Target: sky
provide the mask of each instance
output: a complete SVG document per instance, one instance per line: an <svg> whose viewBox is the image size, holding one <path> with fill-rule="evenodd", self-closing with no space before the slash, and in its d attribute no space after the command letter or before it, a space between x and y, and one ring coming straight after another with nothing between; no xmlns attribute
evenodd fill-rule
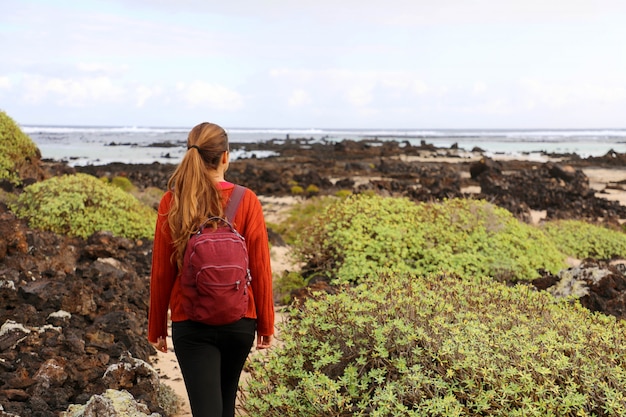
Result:
<svg viewBox="0 0 626 417"><path fill-rule="evenodd" d="M489 129L554 128L626 128L626 1L616 0L214 0L0 0L0 108L21 125L47 125L187 127L207 120L229 128Z"/></svg>

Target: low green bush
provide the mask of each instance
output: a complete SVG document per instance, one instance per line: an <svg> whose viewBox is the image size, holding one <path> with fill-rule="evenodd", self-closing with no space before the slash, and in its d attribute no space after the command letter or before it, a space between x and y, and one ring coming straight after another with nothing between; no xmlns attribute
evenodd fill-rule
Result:
<svg viewBox="0 0 626 417"><path fill-rule="evenodd" d="M111 184L112 185L117 187L123 190L123 191L130 192L136 189L136 188L132 182L126 177L121 176L117 176L113 178L112 178L110 182Z"/></svg>
<svg viewBox="0 0 626 417"><path fill-rule="evenodd" d="M316 216L325 209L325 207L332 203L334 199L327 196L315 197L305 200L293 205L288 211L286 219L277 224L271 224L271 229L280 234L287 244L292 245L301 235Z"/></svg>
<svg viewBox="0 0 626 417"><path fill-rule="evenodd" d="M280 328L281 345L263 355L252 356L248 368L251 377L240 392L244 413L249 416L473 416L626 416L626 324L612 317L589 312L576 302L556 299L546 292L536 292L528 285L507 286L489 279L464 279L443 275L423 277L405 274L383 274L357 287L345 287L335 295L320 295L291 310Z"/></svg>
<svg viewBox="0 0 626 417"><path fill-rule="evenodd" d="M273 290L275 301L279 304L285 305L290 303L292 299L291 295L292 291L300 289L306 286L308 282L300 273L293 271L284 271L281 275L274 279Z"/></svg>
<svg viewBox="0 0 626 417"><path fill-rule="evenodd" d="M320 190L319 187L313 184L310 184L306 189L306 194L310 196L314 196L319 194Z"/></svg>
<svg viewBox="0 0 626 417"><path fill-rule="evenodd" d="M158 400L158 404L164 411L167 416L174 416L179 414L183 400L170 386L162 383L159 383L159 390L157 400Z"/></svg>
<svg viewBox="0 0 626 417"><path fill-rule="evenodd" d="M559 220L547 222L541 226L543 231L556 246L566 255L581 259L587 258L606 259L611 259L617 257L626 257L626 233L582 221L574 220Z"/></svg>
<svg viewBox="0 0 626 417"><path fill-rule="evenodd" d="M28 220L30 227L68 235L86 238L98 231L108 231L117 236L132 238L153 238L156 216L156 211L144 205L131 195L116 187L107 184L86 173L51 178L26 187L15 203L9 206L17 216Z"/></svg>
<svg viewBox="0 0 626 417"><path fill-rule="evenodd" d="M21 184L20 172L30 161L33 158L39 156L39 150L33 141L26 135L12 118L7 115L4 111L0 111L0 180L6 180L15 185Z"/></svg>
<svg viewBox="0 0 626 417"><path fill-rule="evenodd" d="M335 194L336 197L342 198L346 198L353 194L354 193L350 190L342 189L343 190L338 190Z"/></svg>
<svg viewBox="0 0 626 417"><path fill-rule="evenodd" d="M133 195L146 206L151 207L157 210L161 199L165 192L157 187L147 187L142 190L135 188L131 191L132 196Z"/></svg>
<svg viewBox="0 0 626 417"><path fill-rule="evenodd" d="M374 195L355 195L344 199L335 199L318 213L294 242L294 253L314 272L326 274L338 282L356 282L381 270L422 274L442 272L456 273L461 276L490 276L511 281L532 279L539 276L538 270L542 268L555 273L564 266L565 257L539 229L518 221L507 211L484 201L460 199L453 199L438 203L415 203L405 198L385 198Z"/></svg>

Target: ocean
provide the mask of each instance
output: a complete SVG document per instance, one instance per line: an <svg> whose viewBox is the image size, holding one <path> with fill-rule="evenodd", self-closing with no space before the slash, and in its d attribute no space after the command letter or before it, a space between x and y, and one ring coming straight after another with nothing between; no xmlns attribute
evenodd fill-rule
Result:
<svg viewBox="0 0 626 417"><path fill-rule="evenodd" d="M331 141L370 139L406 141L417 146L423 141L445 149L456 143L460 149L470 151L476 147L481 148L487 156L518 156L528 159L545 160L545 153L575 153L582 157L601 156L612 150L619 153L626 153L626 129L553 130L511 129L488 130L470 129L465 130L429 129L301 129L279 128L274 129L226 128L231 143L255 143L275 139L279 140L300 138ZM146 127L90 127L68 126L40 126L26 125L20 127L39 147L43 158L66 162L71 166L90 165L101 165L113 162L130 163L178 163L184 153L187 134L190 128ZM232 150L232 159L246 158L252 156L240 150ZM271 154L257 151L254 156L260 158Z"/></svg>

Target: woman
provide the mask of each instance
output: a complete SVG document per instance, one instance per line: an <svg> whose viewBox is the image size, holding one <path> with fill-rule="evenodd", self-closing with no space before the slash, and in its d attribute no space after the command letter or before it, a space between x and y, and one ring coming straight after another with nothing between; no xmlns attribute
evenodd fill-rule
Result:
<svg viewBox="0 0 626 417"><path fill-rule="evenodd" d="M189 238L209 216L223 217L225 205L235 185L224 180L229 164L228 134L221 127L210 123L201 123L190 131L187 142L187 151L168 183L168 190L160 202L154 241L151 278L148 339L158 350L166 352L168 308L171 312L173 344L185 383L194 417L221 416L234 416L236 395L241 372L257 333L257 349L270 348L274 326L274 312L272 290L272 280L267 233L261 205L256 195L250 190L246 189L233 220L234 226L245 239L248 252L252 278L251 291L247 313L240 321L222 326L212 326L190 321L183 311L180 278L185 248Z"/></svg>

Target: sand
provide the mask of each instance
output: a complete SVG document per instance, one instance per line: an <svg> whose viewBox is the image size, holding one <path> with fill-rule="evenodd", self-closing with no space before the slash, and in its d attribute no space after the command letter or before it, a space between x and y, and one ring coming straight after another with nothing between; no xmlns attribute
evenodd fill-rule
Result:
<svg viewBox="0 0 626 417"><path fill-rule="evenodd" d="M167 353L159 352L152 358L152 364L157 370L162 382L172 388L181 397L181 408L176 417L191 417L190 407L187 398L184 382L178 366L175 354L172 349L172 342L169 336L167 341L169 349ZM616 201L626 206L626 184L618 184L626 181L626 169L584 168L584 173L589 177L591 189L595 190L598 197ZM292 205L302 201L299 197L260 197L267 223L279 223L285 218L285 214ZM285 270L293 269L294 265L289 256L289 247L272 247L271 254L272 269L275 275L279 275ZM533 223L537 224L546 217L545 211L533 211L531 215ZM245 373L242 377L242 382L245 382ZM256 354L254 347L252 354ZM476 193L480 190L472 190Z"/></svg>

